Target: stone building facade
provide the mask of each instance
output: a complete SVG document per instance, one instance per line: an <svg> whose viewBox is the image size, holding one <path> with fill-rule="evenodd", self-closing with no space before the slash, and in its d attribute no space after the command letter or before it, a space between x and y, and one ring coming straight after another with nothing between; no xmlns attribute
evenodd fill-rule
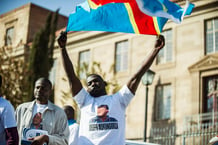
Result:
<svg viewBox="0 0 218 145"><path fill-rule="evenodd" d="M19 55L23 54L25 49L24 47L33 41L34 35L45 25L47 16L51 11L41 7L32 3L28 3L28 4L22 6L4 14L0 15L0 47L9 45L13 47L20 46ZM59 19L57 28L59 29L66 26L68 18L64 16L60 15L59 15L58 19Z"/></svg>
<svg viewBox="0 0 218 145"><path fill-rule="evenodd" d="M153 128L163 127L168 126L177 128L175 134L181 134L185 125L197 124L200 117L211 113L217 114L218 104L217 96L218 88L218 0L189 0L196 5L191 16L186 16L181 24L176 24L170 20L165 26L163 34L166 40L166 45L155 60L150 69L156 73L153 82L149 87L147 108L148 106L147 119L147 137L150 137ZM100 71L104 73L106 81L117 81L121 86L125 84L138 68L149 52L154 46L155 40L155 36L118 33L100 32L88 32L83 31L68 33L68 39L67 48L71 59L76 68L80 68L84 63L89 65L89 72L93 67L93 62L100 64ZM18 45L21 41L27 44L32 41L33 35L42 25L46 19L45 15L48 11L33 4L29 4L15 10L0 16L0 44L5 44L4 37L9 28L14 27L13 45ZM133 99L126 110L126 138L131 139L142 140L144 136L146 87L141 83ZM62 106L66 104L75 105L70 93L69 87L60 57L60 50L56 48L54 54L55 63L51 73L51 79L55 88L55 104ZM66 26L66 18L61 16L59 28ZM184 1L179 1L179 4L184 5ZM83 78L84 74L80 72L80 76ZM216 120L205 120L208 121L218 121ZM97 72L99 68L95 68Z"/></svg>

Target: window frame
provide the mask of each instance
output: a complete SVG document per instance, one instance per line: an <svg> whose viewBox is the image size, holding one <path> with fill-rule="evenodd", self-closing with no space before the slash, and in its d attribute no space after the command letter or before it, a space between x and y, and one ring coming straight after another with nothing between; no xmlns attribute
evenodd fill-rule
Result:
<svg viewBox="0 0 218 145"><path fill-rule="evenodd" d="M218 21L218 17L214 17L209 19L204 20L204 54L206 55L215 54L213 53L218 53L218 47L216 52L215 41L213 43L213 49L212 47L213 51L211 52L206 52L208 51L207 44L207 22L209 21L213 21L213 23L216 18ZM213 28L213 35L215 35L214 30L216 32ZM212 40L217 40L215 38ZM218 28L217 31L218 33Z"/></svg>
<svg viewBox="0 0 218 145"><path fill-rule="evenodd" d="M208 97L208 93L209 95L208 89L207 91L208 86L207 82L210 82L208 81L212 79L216 79L218 80L218 75L216 74L212 75L202 77L203 81L203 88L202 86L203 90L202 89L203 93L202 102L201 106L202 104L202 110L203 108L202 112L205 113L210 113L212 112L208 111L208 99L207 101ZM218 91L218 90L213 91L215 92ZM217 87L216 90L218 87L218 86L215 87ZM217 109L216 112L218 109L218 108L215 109ZM213 102L214 104L214 99ZM218 81L217 82L218 85ZM216 101L218 101L217 99Z"/></svg>
<svg viewBox="0 0 218 145"><path fill-rule="evenodd" d="M167 29L162 32L162 34L163 34L167 32L171 32L171 39L167 39L169 38L165 36L167 35L164 35L165 39L165 45L160 51L157 55L156 61L156 65L160 65L173 62L173 53L174 55L173 50L173 31L170 27L170 29ZM167 47L168 42L171 42L171 60L167 60L167 56L169 55L167 55L169 51ZM163 54L163 60L164 58L163 62L159 62L159 57L162 52L163 52L164 56Z"/></svg>
<svg viewBox="0 0 218 145"><path fill-rule="evenodd" d="M5 46L9 46L13 45L14 35L15 27L14 26L10 26L12 27L8 27L6 30L5 35ZM10 37L8 34L10 34L8 32L10 31L8 30L13 30L11 35L11 40L9 40L8 35ZM8 41L12 41L10 43L10 45Z"/></svg>
<svg viewBox="0 0 218 145"><path fill-rule="evenodd" d="M130 50L129 45L129 41L130 40L126 39L115 43L115 47L114 60L115 60L114 67L114 72L117 73L123 72L127 71L129 66L128 67L129 63L128 61L129 57L129 48ZM118 43L119 44L123 43L126 42L126 46L127 46L125 50L126 51L123 51L122 47L123 48L122 46L121 50L122 48L121 52L123 53L119 56L121 56L121 60L120 60L121 62L119 63L120 67L119 65L120 69L118 71L117 67L117 63L118 57L117 58L118 54L117 56ZM126 61L124 61L123 57L124 58L125 58ZM125 62L127 64L124 66ZM126 58L124 57L126 54ZM125 55L124 53L122 52L125 52Z"/></svg>
<svg viewBox="0 0 218 145"><path fill-rule="evenodd" d="M86 73L85 75L86 72L81 71L81 54L87 52L89 53L89 59L88 57L89 60L87 61L85 61L85 63L88 62L87 66L88 64L88 70L90 66L90 61L91 60L90 56L91 52L90 49L86 49L86 50L79 51L79 52L78 56L79 54L78 62L78 67L79 71L78 69L78 74L81 79L85 79L86 77Z"/></svg>
<svg viewBox="0 0 218 145"><path fill-rule="evenodd" d="M173 89L172 83L165 83L163 84L159 84L155 86L155 111L156 109L155 114L155 121L161 121L170 120L172 117L172 103L173 95L172 97ZM170 112L169 116L170 115L169 117L165 117L161 118L159 114L159 110L165 110L161 112L164 113L167 108L166 109L163 102L162 106L163 104L163 108L159 108L158 103L159 103L159 99L157 98L159 98L157 90L158 90L158 87L161 87L162 89L162 94L161 98L162 96L164 102L164 98L166 99L168 98L164 97L164 89L163 91L164 86L169 86L171 87L170 94L171 94L170 99L170 106L169 110Z"/></svg>

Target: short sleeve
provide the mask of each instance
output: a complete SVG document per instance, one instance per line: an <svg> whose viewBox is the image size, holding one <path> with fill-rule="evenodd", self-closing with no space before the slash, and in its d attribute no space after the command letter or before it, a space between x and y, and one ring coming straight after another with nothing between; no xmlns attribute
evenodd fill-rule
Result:
<svg viewBox="0 0 218 145"><path fill-rule="evenodd" d="M2 117L4 124L4 128L8 128L15 127L17 126L15 118L14 109L12 105L8 102L5 102L8 104L5 104L4 112L3 113Z"/></svg>
<svg viewBox="0 0 218 145"><path fill-rule="evenodd" d="M133 94L126 85L124 85L117 94L119 97L120 103L124 105L126 107L127 107L131 100L134 96Z"/></svg>
<svg viewBox="0 0 218 145"><path fill-rule="evenodd" d="M75 101L76 101L80 108L84 105L86 97L90 96L89 95L89 94L83 87L78 94L77 92L77 95L74 96Z"/></svg>

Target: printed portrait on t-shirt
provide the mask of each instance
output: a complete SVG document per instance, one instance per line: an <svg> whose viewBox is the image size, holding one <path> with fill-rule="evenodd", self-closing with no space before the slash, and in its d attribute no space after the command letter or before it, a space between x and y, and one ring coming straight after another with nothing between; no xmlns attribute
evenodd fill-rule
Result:
<svg viewBox="0 0 218 145"><path fill-rule="evenodd" d="M39 112L35 114L33 118L32 125L31 123L31 128L38 129L42 129L42 123L41 125L42 119L42 114Z"/></svg>
<svg viewBox="0 0 218 145"><path fill-rule="evenodd" d="M97 112L97 116L93 118L89 121L90 125L89 123L89 129L90 131L103 130L118 129L118 123L117 119L113 118L108 115L109 109L108 105L100 105L99 107L98 105Z"/></svg>

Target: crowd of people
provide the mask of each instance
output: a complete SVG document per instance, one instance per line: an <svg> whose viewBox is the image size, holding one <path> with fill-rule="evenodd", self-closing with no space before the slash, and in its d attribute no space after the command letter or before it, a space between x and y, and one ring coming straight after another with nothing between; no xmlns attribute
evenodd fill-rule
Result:
<svg viewBox="0 0 218 145"><path fill-rule="evenodd" d="M165 43L164 37L161 35L157 36L156 42L150 54L146 58L139 69L127 82L116 94L108 95L105 88L107 84L101 76L97 74L90 74L86 79L87 89L83 87L81 82L75 73L73 64L70 59L66 49L67 37L67 32L61 32L57 40L60 48L63 65L68 79L72 94L81 111L81 118L79 123L76 122L75 117L75 113L73 107L69 105L67 105L61 108L49 101L49 96L51 95L52 85L50 81L46 78L40 78L35 82L34 93L34 100L30 102L26 102L20 105L14 110L13 106L6 100L2 97L0 97L0 145L78 145L125 145L125 112L126 108L135 94L141 79L144 74L149 68L159 51L164 47ZM2 79L0 76L0 87L2 84ZM0 96L4 96L1 93Z"/></svg>

